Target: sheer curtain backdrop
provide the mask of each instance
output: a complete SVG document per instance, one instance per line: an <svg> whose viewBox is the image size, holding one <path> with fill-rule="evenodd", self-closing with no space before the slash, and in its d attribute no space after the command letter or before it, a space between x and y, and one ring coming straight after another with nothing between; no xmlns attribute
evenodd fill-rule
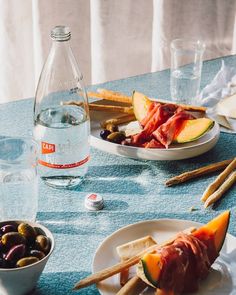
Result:
<svg viewBox="0 0 236 295"><path fill-rule="evenodd" d="M93 84L158 70L164 69L170 66L170 59L169 46L172 39L182 37L200 38L206 42L207 50L204 59L208 59L236 53L236 21L235 17L236 5L236 0L100 0L0 0L0 34L1 38L0 45L0 103L34 96L35 90L40 72L51 45L49 35L52 27L61 24L70 26L72 33L71 45L84 75L86 84Z"/></svg>

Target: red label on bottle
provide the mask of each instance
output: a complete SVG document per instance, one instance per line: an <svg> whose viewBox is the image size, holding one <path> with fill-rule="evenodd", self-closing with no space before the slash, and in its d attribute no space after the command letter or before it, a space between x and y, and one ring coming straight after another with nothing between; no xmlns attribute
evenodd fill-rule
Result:
<svg viewBox="0 0 236 295"><path fill-rule="evenodd" d="M45 142L41 142L41 146L42 154L47 154L54 153L55 151L55 144L53 144Z"/></svg>
<svg viewBox="0 0 236 295"><path fill-rule="evenodd" d="M39 159L38 162L41 165L45 166L49 168L64 169L74 168L80 166L84 164L89 160L89 156L84 159L78 162L69 164L55 164L46 162Z"/></svg>

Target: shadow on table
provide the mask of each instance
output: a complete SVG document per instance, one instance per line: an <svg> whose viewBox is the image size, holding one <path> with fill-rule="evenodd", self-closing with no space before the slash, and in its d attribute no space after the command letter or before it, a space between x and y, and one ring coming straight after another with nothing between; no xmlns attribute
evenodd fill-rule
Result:
<svg viewBox="0 0 236 295"><path fill-rule="evenodd" d="M57 272L55 273L46 273L42 275L35 290L31 295L63 295L67 294L67 295L71 294L75 295L79 293L77 292L71 290L75 284L79 279L84 278L90 274L87 272ZM95 295L99 294L95 286L90 286L90 287L80 290L79 292L80 295Z"/></svg>
<svg viewBox="0 0 236 295"><path fill-rule="evenodd" d="M105 177L103 178L110 177L134 177L140 175L140 174L144 169L148 169L148 166L144 164L140 164L134 165L112 165L94 166L90 166L88 170L88 175L95 178L98 177Z"/></svg>
<svg viewBox="0 0 236 295"><path fill-rule="evenodd" d="M172 177L183 173L189 171L215 163L221 161L228 159L231 159L235 157L235 151L233 147L235 144L235 134L231 134L221 133L219 142L217 144L213 149L197 157L192 158L183 160L175 161L149 161L147 164L152 168L153 172L158 174L161 170L162 175L166 178L166 180ZM192 179L185 183L181 184L182 187L192 182L199 181L199 182L210 177L218 175L219 171L206 175L193 179Z"/></svg>
<svg viewBox="0 0 236 295"><path fill-rule="evenodd" d="M126 194L146 194L145 186L143 185L144 181L150 178L153 174L152 167L146 164L140 165L136 165L117 165L95 166L90 166L87 174L86 179L79 187L71 188L71 190L76 191L89 192L94 191L98 191L101 193Z"/></svg>

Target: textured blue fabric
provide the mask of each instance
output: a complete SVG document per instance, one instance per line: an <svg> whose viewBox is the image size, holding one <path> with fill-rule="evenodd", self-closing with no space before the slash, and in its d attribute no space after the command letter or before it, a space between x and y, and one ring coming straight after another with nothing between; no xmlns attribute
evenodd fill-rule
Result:
<svg viewBox="0 0 236 295"><path fill-rule="evenodd" d="M201 222L205 222L226 209L231 209L232 216L229 231L236 236L236 227L235 214L236 202L235 187L231 189L219 203L212 209L205 210L199 200L206 186L215 178L216 174L200 178L175 187L168 188L164 186L164 181L174 175L218 161L234 157L236 146L236 135L221 133L220 139L215 148L203 155L196 158L186 160L165 162L134 160L111 155L92 148L89 171L85 181L80 188L68 190L58 190L48 187L41 182L40 187L39 211L37 215L37 220L46 226L53 232L56 242L56 248L45 269L34 294L62 295L67 294L76 294L70 290L75 282L89 274L91 270L92 259L96 249L106 236L125 225L134 223L138 221L160 218L172 218L187 219ZM142 75L121 80L106 83L88 88L94 89L98 87L116 90L129 94L134 90L140 91L152 97L169 98L169 70L160 72ZM0 105L0 135L22 136L31 134L32 125L33 99L27 99L21 101ZM90 192L98 192L105 198L105 208L99 212L88 212L84 206L84 196ZM221 66L221 59L204 62L201 88L208 84ZM79 294L99 294L94 286L80 291ZM226 64L236 67L236 56L224 57ZM197 210L192 212L188 209L193 205Z"/></svg>

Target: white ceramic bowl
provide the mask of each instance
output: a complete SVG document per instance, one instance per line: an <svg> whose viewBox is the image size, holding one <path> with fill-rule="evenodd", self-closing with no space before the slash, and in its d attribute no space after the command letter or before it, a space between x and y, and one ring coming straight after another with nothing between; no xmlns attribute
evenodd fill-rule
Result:
<svg viewBox="0 0 236 295"><path fill-rule="evenodd" d="M53 236L51 232L45 227L37 223L23 221L35 227L37 227L43 230L47 237L49 237L51 241L51 247L50 251L44 258L33 264L24 267L18 268L12 268L8 269L4 268L0 268L0 295L24 295L28 293L34 289L41 274L48 260L54 249L54 245L55 245ZM11 221L0 221L0 227L6 224L11 223Z"/></svg>

